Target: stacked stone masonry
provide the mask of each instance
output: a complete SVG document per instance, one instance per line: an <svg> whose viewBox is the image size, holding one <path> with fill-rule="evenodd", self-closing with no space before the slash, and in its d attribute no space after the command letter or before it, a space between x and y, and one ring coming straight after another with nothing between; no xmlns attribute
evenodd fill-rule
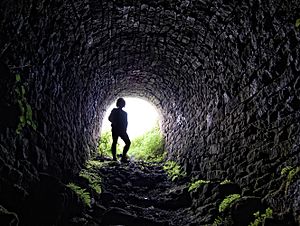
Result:
<svg viewBox="0 0 300 226"><path fill-rule="evenodd" d="M106 108L119 96L132 96L143 97L155 104L163 117L162 126L169 157L178 161L190 175L197 175L208 180L229 179L237 183L246 191L250 190L257 196L264 197L274 186L273 179L280 176L281 169L287 166L299 167L300 159L300 57L300 27L295 25L300 16L300 2L296 0L245 0L239 1L217 0L163 0L159 1L95 0L54 1L38 0L1 0L0 5L0 60L8 70L3 75L0 88L5 91L1 98L1 110L12 113L1 119L0 162L1 184L0 192L12 187L25 197L30 184L37 179L39 172L45 172L63 178L78 172L84 163L93 154ZM19 118L11 119L16 111L17 101L13 95L16 74L20 74L27 101L32 106L33 118L37 124L37 131L25 126L20 135L15 133ZM13 209L8 202L1 197L0 202Z"/></svg>

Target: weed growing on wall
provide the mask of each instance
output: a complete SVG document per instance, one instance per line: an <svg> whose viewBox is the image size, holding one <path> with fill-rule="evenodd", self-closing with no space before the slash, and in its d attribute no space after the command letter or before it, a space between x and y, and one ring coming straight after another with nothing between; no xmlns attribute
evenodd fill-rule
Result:
<svg viewBox="0 0 300 226"><path fill-rule="evenodd" d="M159 124L157 123L153 128L142 135L132 140L131 145L129 151L129 155L138 160L151 161L161 161L165 158L164 140L159 128Z"/></svg>
<svg viewBox="0 0 300 226"><path fill-rule="evenodd" d="M298 19L297 19L295 24L296 28L299 28L300 26L300 18Z"/></svg>
<svg viewBox="0 0 300 226"><path fill-rule="evenodd" d="M254 222L250 223L249 226L256 226L265 225L263 224L267 217L268 218L272 218L273 212L271 208L267 208L265 211L265 213L261 213L258 211L255 213L254 214L255 219Z"/></svg>
<svg viewBox="0 0 300 226"><path fill-rule="evenodd" d="M202 180L198 180L190 184L188 191L191 192L195 190L201 186L202 185L210 183L210 181Z"/></svg>
<svg viewBox="0 0 300 226"><path fill-rule="evenodd" d="M298 167L285 166L287 167L284 167L281 171L281 175L287 175L285 187L285 192L286 194L290 185L293 181L296 175L300 173L300 169L299 165Z"/></svg>
<svg viewBox="0 0 300 226"><path fill-rule="evenodd" d="M234 183L230 180L227 179L223 180L221 183L220 181L220 185L231 184L232 184Z"/></svg>
<svg viewBox="0 0 300 226"><path fill-rule="evenodd" d="M70 184L65 185L75 192L78 196L87 206L91 207L91 200L89 192L86 191L86 189L84 189L77 185L73 183L68 183Z"/></svg>
<svg viewBox="0 0 300 226"><path fill-rule="evenodd" d="M219 216L218 216L214 221L212 225L213 226L219 226L224 225L224 219Z"/></svg>
<svg viewBox="0 0 300 226"><path fill-rule="evenodd" d="M225 198L221 203L219 206L219 212L223 212L233 204L236 200L240 199L241 195L240 197L240 194L233 194L229 195L226 197Z"/></svg>
<svg viewBox="0 0 300 226"><path fill-rule="evenodd" d="M36 130L37 127L35 122L33 121L32 116L32 109L27 100L25 96L25 88L23 84L21 82L21 78L20 74L17 74L16 77L16 86L15 90L17 99L17 102L21 113L19 117L19 122L16 131L17 134L20 134L23 128L27 125L31 127L32 129Z"/></svg>
<svg viewBox="0 0 300 226"><path fill-rule="evenodd" d="M166 163L165 161L163 168L166 172L169 177L173 181L177 179L180 179L186 176L186 174L178 163L174 161L167 161Z"/></svg>

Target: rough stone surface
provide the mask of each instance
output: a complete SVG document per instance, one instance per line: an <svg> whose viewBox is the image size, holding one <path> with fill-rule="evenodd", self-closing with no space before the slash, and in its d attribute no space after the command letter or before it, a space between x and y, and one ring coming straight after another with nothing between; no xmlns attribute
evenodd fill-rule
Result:
<svg viewBox="0 0 300 226"><path fill-rule="evenodd" d="M119 96L135 96L144 97L157 106L162 116L162 125L169 157L177 160L185 169L189 175L196 175L207 180L219 180L227 178L239 184L245 194L263 197L273 190L278 190L281 183L277 181L284 166L299 166L300 150L300 124L300 65L299 61L300 33L295 21L299 18L300 4L298 0L283 1L279 0L249 0L235 1L219 0L187 1L171 0L166 1L88 0L61 1L29 0L1 0L0 5L0 58L1 64L0 105L1 109L0 130L0 204L14 212L18 209L17 202L26 199L31 185L39 180L39 172L45 172L65 180L77 173L94 151L105 109ZM28 125L23 128L20 134L16 132L21 112L15 92L16 74L20 76L27 103L32 107L32 118L37 124L36 131ZM293 209L293 213L299 213L300 207L292 200L284 199L285 204ZM297 192L297 186L290 186Z"/></svg>

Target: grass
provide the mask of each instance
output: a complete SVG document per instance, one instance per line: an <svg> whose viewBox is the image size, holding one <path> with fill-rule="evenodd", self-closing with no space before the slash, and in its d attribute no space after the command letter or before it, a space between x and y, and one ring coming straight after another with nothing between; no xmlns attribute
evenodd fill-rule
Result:
<svg viewBox="0 0 300 226"><path fill-rule="evenodd" d="M164 141L163 136L160 131L159 124L157 123L152 129L146 132L142 135L132 140L131 146L128 153L135 159L137 160L152 161L161 161L163 160L165 156Z"/></svg>
<svg viewBox="0 0 300 226"><path fill-rule="evenodd" d="M105 131L103 132L102 132L101 136L98 141L98 145L97 149L100 156L103 157L112 157L111 151L112 139L111 132L109 131ZM117 144L117 154L122 153L121 149L120 144Z"/></svg>
<svg viewBox="0 0 300 226"><path fill-rule="evenodd" d="M132 157L136 160L151 161L162 161L165 157L164 141L163 136L160 131L158 121L155 126L150 130L146 132L142 135L132 140L130 148L127 154ZM110 131L102 132L101 136L98 142L98 152L100 156L112 156L111 153L112 136ZM121 145L117 144L117 154L122 153Z"/></svg>

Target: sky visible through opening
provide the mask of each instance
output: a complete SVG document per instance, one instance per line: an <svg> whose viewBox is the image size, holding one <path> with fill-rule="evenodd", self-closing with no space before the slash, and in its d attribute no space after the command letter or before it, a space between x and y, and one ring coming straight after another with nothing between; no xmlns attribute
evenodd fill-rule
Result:
<svg viewBox="0 0 300 226"><path fill-rule="evenodd" d="M154 127L156 123L159 119L159 114L154 106L144 99L131 97L123 97L127 105L122 109L127 112L128 116L128 125L127 132L131 140L134 138L143 134L147 131ZM108 117L112 109L116 107L116 100L107 110L103 120L102 127L102 131L111 131L111 124L108 119Z"/></svg>

